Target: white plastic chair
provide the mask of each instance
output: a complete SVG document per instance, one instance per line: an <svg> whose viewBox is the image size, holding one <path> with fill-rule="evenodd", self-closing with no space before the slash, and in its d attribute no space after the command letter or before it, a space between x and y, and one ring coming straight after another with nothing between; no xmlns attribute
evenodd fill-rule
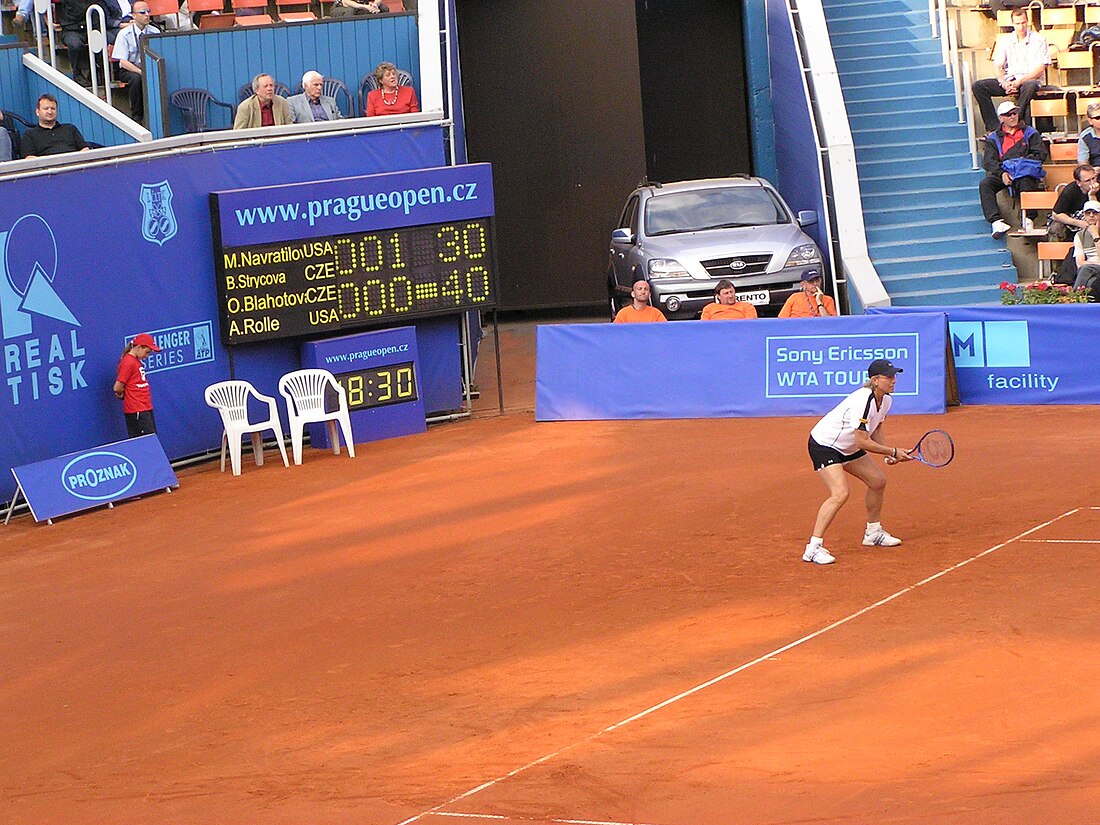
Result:
<svg viewBox="0 0 1100 825"><path fill-rule="evenodd" d="M326 422L333 453L339 455L340 449L336 426L337 420L343 432L344 440L350 457L355 457L350 418L345 390L335 379L332 373L323 369L303 369L286 374L279 380L279 390L286 400L294 460L295 465L301 465L304 428L307 423L319 423ZM326 412L325 396L328 386L335 390L338 400L338 409L333 412Z"/></svg>
<svg viewBox="0 0 1100 825"><path fill-rule="evenodd" d="M239 476L241 472L242 435L250 433L253 453L257 467L263 465L263 452L261 432L270 428L274 433L284 466L289 468L276 398L259 394L249 382L241 380L228 380L208 386L205 391L205 402L219 411L224 427L221 448L221 469L224 473L227 444L229 449L233 475ZM250 396L268 405L269 417L262 422L250 423L248 416L248 401Z"/></svg>

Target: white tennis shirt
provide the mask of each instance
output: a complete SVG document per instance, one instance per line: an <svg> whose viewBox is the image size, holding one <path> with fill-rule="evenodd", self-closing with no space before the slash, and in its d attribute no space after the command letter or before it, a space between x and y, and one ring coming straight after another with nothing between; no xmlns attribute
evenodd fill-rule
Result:
<svg viewBox="0 0 1100 825"><path fill-rule="evenodd" d="M820 445L832 448L845 455L851 455L859 450L854 433L856 429L861 429L873 434L887 416L893 400L890 395L883 395L880 409L875 403L873 389L868 387L861 387L850 394L839 404L822 418L811 430L811 437Z"/></svg>

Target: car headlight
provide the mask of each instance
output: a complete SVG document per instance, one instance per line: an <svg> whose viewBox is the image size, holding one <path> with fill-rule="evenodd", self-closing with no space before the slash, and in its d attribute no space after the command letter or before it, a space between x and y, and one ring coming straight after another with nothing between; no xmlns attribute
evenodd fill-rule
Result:
<svg viewBox="0 0 1100 825"><path fill-rule="evenodd" d="M820 262L820 255L816 245L811 243L798 246L792 250L784 266L786 268L805 265Z"/></svg>
<svg viewBox="0 0 1100 825"><path fill-rule="evenodd" d="M648 264L648 271L650 278L654 279L669 278L685 278L690 277L688 273L682 265L676 259L656 258L650 260Z"/></svg>

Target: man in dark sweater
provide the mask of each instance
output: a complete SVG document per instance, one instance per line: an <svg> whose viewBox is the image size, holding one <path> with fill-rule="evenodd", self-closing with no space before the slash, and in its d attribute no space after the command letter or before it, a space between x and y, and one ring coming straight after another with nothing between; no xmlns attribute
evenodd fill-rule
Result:
<svg viewBox="0 0 1100 825"><path fill-rule="evenodd" d="M1000 238L1009 231L1010 227L1002 218L997 201L997 193L1010 186L1017 192L1038 190L1041 184L1044 149L1041 136L1033 127L1020 125L1018 107L1013 101L1005 101L996 109L1000 125L985 137L983 163L987 176L979 183L979 194L984 216L990 222L993 238Z"/></svg>
<svg viewBox="0 0 1100 825"><path fill-rule="evenodd" d="M57 123L57 101L52 95L44 94L37 100L36 111L39 125L28 128L23 135L21 141L23 158L30 158L79 151L88 151L88 147L78 129L71 124Z"/></svg>

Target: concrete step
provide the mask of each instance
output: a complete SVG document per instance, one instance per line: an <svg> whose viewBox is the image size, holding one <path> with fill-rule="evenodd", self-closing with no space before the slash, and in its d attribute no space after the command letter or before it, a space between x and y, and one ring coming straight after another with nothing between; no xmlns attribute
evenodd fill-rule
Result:
<svg viewBox="0 0 1100 825"><path fill-rule="evenodd" d="M963 270L967 271L1016 272L1009 251L1004 245L997 249L990 246L983 249L944 255L916 255L903 259L873 258L876 268L883 279L908 278L925 275L929 272Z"/></svg>
<svg viewBox="0 0 1100 825"><path fill-rule="evenodd" d="M944 219L911 223L904 225L866 227L866 237L869 248L894 243L912 243L918 252L921 245L943 241L956 241L960 235L981 237L989 234L989 225L980 214L971 213L969 216L951 221Z"/></svg>
<svg viewBox="0 0 1100 825"><path fill-rule="evenodd" d="M962 151L952 154L924 155L902 160L896 157L888 160L858 162L859 173L862 178L865 174L870 178L877 178L892 175L896 176L902 172L910 178L927 173L941 173L954 172L965 173L971 170L972 162L968 152Z"/></svg>
<svg viewBox="0 0 1100 825"><path fill-rule="evenodd" d="M883 229L921 225L937 222L948 224L983 219L980 206L974 193L966 193L966 196L949 203L942 203L931 206L914 206L906 198L896 197L890 208L868 210L864 210L864 222L867 229Z"/></svg>
<svg viewBox="0 0 1100 825"><path fill-rule="evenodd" d="M1004 241L994 241L987 231L980 234L976 232L938 238L933 240L911 238L904 241L895 241L883 243L875 243L869 240L868 247L872 260L876 262L904 261L914 257L946 257L959 254L993 250L993 244L1000 244L1002 249Z"/></svg>
<svg viewBox="0 0 1100 825"><path fill-rule="evenodd" d="M914 100L911 96L894 95L888 90L884 90L884 96L859 100L846 100L846 108L850 116L854 115L858 116L874 114L901 112L911 112L918 114L942 109L949 107L955 110L955 99L953 89L947 88Z"/></svg>
<svg viewBox="0 0 1100 825"><path fill-rule="evenodd" d="M869 68L854 71L846 69L839 69L842 89L867 85L877 85L880 89L884 86L902 82L909 82L919 80L936 80L948 78L945 68L941 64L926 66L908 66Z"/></svg>
<svg viewBox="0 0 1100 825"><path fill-rule="evenodd" d="M901 291L891 295L892 304L899 306L938 306L985 305L1000 304L1001 291L997 285L983 284L969 285L971 286L933 289L922 289L911 291Z"/></svg>
<svg viewBox="0 0 1100 825"><path fill-rule="evenodd" d="M943 152L947 154L965 154L968 160L968 169L970 164L969 146L964 139L945 136L942 140L925 140L909 143L885 143L865 144L857 138L855 144L857 162L862 163L891 160L900 164L907 163L909 157Z"/></svg>
<svg viewBox="0 0 1100 825"><path fill-rule="evenodd" d="M944 68L941 54L938 50L934 52L880 56L869 56L864 53L859 53L834 59L840 72L873 70L877 68L891 69L909 66L913 67L936 66Z"/></svg>
<svg viewBox="0 0 1100 825"><path fill-rule="evenodd" d="M867 21L867 25L859 29L848 31L834 31L831 26L829 32L830 39L834 44L845 46L853 46L857 45L872 46L891 41L911 41L931 39L931 29L927 24L920 26L913 26L897 25L888 20L878 21L872 19Z"/></svg>
<svg viewBox="0 0 1100 825"><path fill-rule="evenodd" d="M931 36L931 29L927 9L920 11L905 10L881 11L870 9L849 9L829 8L825 14L830 33L844 31L860 31L869 29L894 28L903 26L911 28L927 27L929 36Z"/></svg>
<svg viewBox="0 0 1100 825"><path fill-rule="evenodd" d="M910 38L885 40L880 39L858 42L838 42L835 38L829 37L833 44L834 60L841 60L849 58L862 58L871 59L904 55L929 54L941 55L942 51L938 41L930 38L923 40L914 40Z"/></svg>
<svg viewBox="0 0 1100 825"><path fill-rule="evenodd" d="M911 102L918 101L927 95L950 93L953 101L954 92L950 80L943 78L931 80L917 80L905 81L889 84L888 88L892 94L899 95ZM880 99L884 89L882 85L871 83L854 86L841 86L845 102L865 101L875 99Z"/></svg>
<svg viewBox="0 0 1100 825"><path fill-rule="evenodd" d="M943 190L973 187L974 191L985 174L983 170L969 170L962 172L937 173L918 176L900 175L897 169L893 174L873 177L860 175L861 190L867 195L886 194L916 194L933 190Z"/></svg>

